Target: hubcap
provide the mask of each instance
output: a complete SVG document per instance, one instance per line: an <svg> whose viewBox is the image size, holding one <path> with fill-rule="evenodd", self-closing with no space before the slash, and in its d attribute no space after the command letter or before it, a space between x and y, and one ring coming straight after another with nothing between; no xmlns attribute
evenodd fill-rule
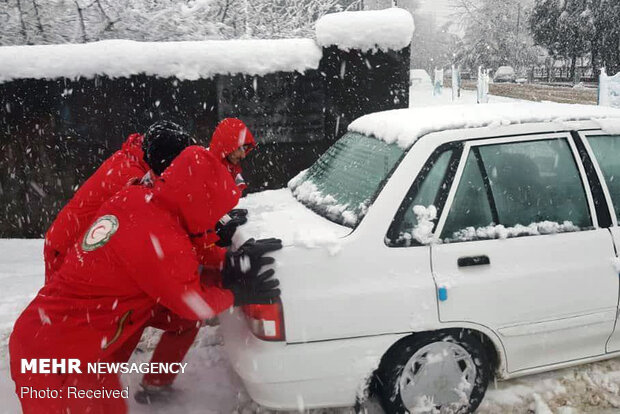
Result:
<svg viewBox="0 0 620 414"><path fill-rule="evenodd" d="M417 413L430 412L452 413L457 411L468 404L476 380L476 367L471 356L464 348L457 344L449 342L436 342L420 348L407 362L402 372L399 382L399 389L401 398L405 407L408 411Z"/></svg>

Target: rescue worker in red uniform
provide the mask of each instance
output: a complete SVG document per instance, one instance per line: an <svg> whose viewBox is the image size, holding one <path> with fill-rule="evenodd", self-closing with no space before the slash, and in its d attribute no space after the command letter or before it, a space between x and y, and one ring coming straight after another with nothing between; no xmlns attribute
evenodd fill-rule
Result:
<svg viewBox="0 0 620 414"><path fill-rule="evenodd" d="M46 284L63 263L66 253L91 223L96 212L102 204L132 181L141 179L151 170L158 176L182 150L190 144L190 137L177 125L168 121L161 121L152 125L147 131L145 135L137 134L130 135L122 147L103 163L96 171L78 190L70 201L60 212L46 233L44 247L45 278Z"/></svg>
<svg viewBox="0 0 620 414"><path fill-rule="evenodd" d="M214 132L210 149L220 160L229 172L240 190L240 194L247 187L241 173L240 161L245 158L246 154L257 145L250 131L242 121L232 118L227 118L220 122ZM199 238L194 237L194 245L200 248L202 258L201 263L203 270L203 280L207 283L219 283L219 271L223 265L227 249L232 243L232 238L238 226L247 222L247 210L236 209L229 212L217 222L215 227ZM166 310L160 308L150 321L148 325L165 331L160 340L153 354L151 362L172 362L181 361L188 352L198 333L200 327L196 325L195 321L183 319L171 314ZM171 398L174 390L171 386L177 374L145 374L140 384L143 388L134 395L137 402L145 404L166 401Z"/></svg>
<svg viewBox="0 0 620 414"><path fill-rule="evenodd" d="M68 397L68 388L120 390L118 374L95 374L86 372L88 362L119 362L119 355L127 355L126 348L135 346L134 338L140 334L158 306L163 306L182 318L200 321L214 316L233 305L237 306L249 303L269 303L279 296L278 281L272 278L273 270L259 273L262 266L273 262L265 253L282 247L279 240L249 241L233 253L229 253L221 277L221 286L205 286L200 284L198 270L200 251L192 243L193 236L202 237L222 215L234 207L239 197L239 191L226 170L204 147L192 146L184 150L151 188L141 185L134 185L122 190L102 205L78 243L68 250L64 263L49 283L45 285L16 321L9 343L11 372L24 413L125 413L127 408L123 398L81 399ZM34 358L64 359L76 358L81 361L82 373L46 374L21 372L21 360ZM63 399L33 398L21 394L22 387L59 389L65 394Z"/></svg>
<svg viewBox="0 0 620 414"><path fill-rule="evenodd" d="M226 167L237 184L242 191L246 189L247 185L242 175L242 169L240 162L256 147L256 143L252 134L243 121L236 118L225 118L217 125L210 142L209 149Z"/></svg>
<svg viewBox="0 0 620 414"><path fill-rule="evenodd" d="M236 118L224 118L217 126L212 136L208 150L215 155L228 170L241 192L247 189L247 185L242 175L241 161L257 146L253 135L244 122ZM217 238L213 245L205 254L209 255L212 263L217 264L223 261L226 249L232 242L232 238L237 227L247 222L247 209L234 209L218 221L214 230Z"/></svg>

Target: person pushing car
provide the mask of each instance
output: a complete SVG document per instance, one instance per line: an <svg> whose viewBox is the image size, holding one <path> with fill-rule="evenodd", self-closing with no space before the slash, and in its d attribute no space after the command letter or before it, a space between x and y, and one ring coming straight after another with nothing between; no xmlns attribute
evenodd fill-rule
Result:
<svg viewBox="0 0 620 414"><path fill-rule="evenodd" d="M190 144L190 136L176 124L169 121L158 121L149 127L145 134L131 134L123 144L121 148L110 157L82 184L73 197L59 213L46 233L44 245L45 281L49 281L62 264L68 250L84 232L103 203L133 181L142 179L150 171L152 176L160 175L176 156Z"/></svg>
<svg viewBox="0 0 620 414"><path fill-rule="evenodd" d="M239 197L239 190L226 170L205 148L192 145L183 151L152 186L132 185L122 190L102 205L78 243L68 250L64 263L17 319L9 343L11 372L24 413L88 412L92 413L127 412L123 398L93 399L32 399L19 394L21 387L45 388L65 390L72 385L81 389L121 389L117 374L44 374L22 373L20 360L38 358L63 359L78 358L84 367L89 362L117 362L132 347L156 308L162 306L184 319L199 321L212 317L229 307L252 303L270 303L279 296L278 282L272 269L260 273L262 266L274 261L264 253L282 248L279 240L248 241L237 250L228 253L221 274L221 286L201 284L198 275L199 255L191 239L212 229L219 218L234 207Z"/></svg>

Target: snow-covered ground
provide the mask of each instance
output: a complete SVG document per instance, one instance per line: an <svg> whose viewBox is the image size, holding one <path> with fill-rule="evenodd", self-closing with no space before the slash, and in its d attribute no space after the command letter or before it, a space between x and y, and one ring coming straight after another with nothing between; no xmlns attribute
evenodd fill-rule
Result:
<svg viewBox="0 0 620 414"><path fill-rule="evenodd" d="M434 96L432 85L421 84L410 88L410 107L416 107L433 106L455 104L477 104L477 92L470 90L461 90L461 96L453 101L452 98L452 92L450 88L444 88L441 94ZM511 98L489 95L489 103L518 102L520 101L512 98Z"/></svg>
<svg viewBox="0 0 620 414"><path fill-rule="evenodd" d="M608 414L620 412L620 358L528 377L492 384L482 405L478 412L485 414L509 413L558 414L573 414L582 413ZM251 401L239 379L231 368L223 349L217 327L204 327L188 356L188 371L179 377L175 385L179 391L177 400L170 406L141 406L129 398L130 413L233 413L248 414L268 411L259 407ZM0 402L0 413L19 413L19 403L15 394L9 372L7 343L14 321L42 285L44 276L41 240L0 239ZM435 98L430 90L412 90L412 106L435 105L451 103L450 90ZM149 331L144 337L132 358L136 361L147 361L159 337L155 331ZM130 394L138 389L140 378L138 374L123 375L123 382L130 387ZM475 103L476 97L475 92L465 91L458 103ZM336 414L351 413L349 408L318 411ZM491 97L491 102L512 101L507 98Z"/></svg>
<svg viewBox="0 0 620 414"><path fill-rule="evenodd" d="M603 414L617 413L620 409L620 358L608 361L492 384L479 411L485 414L507 413L562 414L592 413ZM231 368L221 345L221 338L216 327L204 327L188 356L188 372L177 379L176 386L180 391L174 406L142 406L129 399L130 413L234 413L247 414L268 411L259 407L251 401L239 379ZM19 405L8 370L7 341L14 321L43 283L42 240L14 240L0 239L0 364L0 413L19 413ZM150 330L144 337L132 359L139 362L147 361L158 339L158 334ZM123 375L123 381L133 391L137 390L140 378L138 374ZM352 413L350 409L335 409L327 411L334 414Z"/></svg>

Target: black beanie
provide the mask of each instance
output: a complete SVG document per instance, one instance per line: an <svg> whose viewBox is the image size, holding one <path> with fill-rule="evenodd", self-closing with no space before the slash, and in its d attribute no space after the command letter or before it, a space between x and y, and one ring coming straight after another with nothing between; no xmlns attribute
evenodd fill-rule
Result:
<svg viewBox="0 0 620 414"><path fill-rule="evenodd" d="M158 121L150 126L144 136L143 144L144 160L157 175L161 175L165 169L169 166L173 159L183 151L186 147L190 145L190 137L188 133L184 131L182 127L170 121Z"/></svg>

